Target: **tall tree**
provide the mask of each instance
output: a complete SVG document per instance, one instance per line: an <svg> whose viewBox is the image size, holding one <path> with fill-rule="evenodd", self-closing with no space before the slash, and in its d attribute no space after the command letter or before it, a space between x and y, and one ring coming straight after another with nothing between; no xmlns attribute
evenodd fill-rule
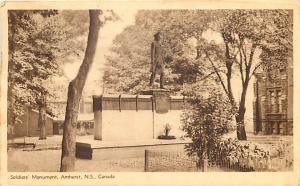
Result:
<svg viewBox="0 0 300 186"><path fill-rule="evenodd" d="M13 126L21 122L20 117L23 113L24 105L37 109L40 111L39 127L41 128L41 139L45 139L45 120L46 108L46 99L42 98L43 102L40 101L42 96L43 97L50 92L47 87L43 82L58 71L58 59L62 50L62 43L64 39L64 31L56 10L43 10L39 11L23 10L10 10L8 14L9 32L9 65L8 88L8 124Z"/></svg>
<svg viewBox="0 0 300 186"><path fill-rule="evenodd" d="M245 105L246 101L246 95L251 77L255 74L256 70L264 64L265 67L271 68L276 66L278 68L279 64L286 64L287 48L281 45L279 41L286 37L287 37L288 22L286 18L279 16L277 12L273 10L221 10L216 13L217 17L215 21L212 22L213 28L222 35L223 43L222 49L224 57L221 57L218 51L219 47L215 45L208 47L202 47L204 53L212 65L215 67L215 62L221 62L225 68L225 78L217 71L218 67L214 69L231 104L236 109L236 113L235 117L237 125L237 138L240 140L245 140L247 139L244 120L246 109ZM234 97L232 89L232 76L235 71L238 71L242 87L240 98L238 100ZM266 60L266 58L260 58L264 61L255 60L255 55L262 51L271 51L269 57L273 56L273 60ZM275 55L278 59L274 60ZM208 49L212 49L210 53ZM212 56L215 56L213 61Z"/></svg>
<svg viewBox="0 0 300 186"><path fill-rule="evenodd" d="M89 71L93 62L97 45L98 40L98 36L100 28L106 21L110 20L114 20L117 16L111 11L107 11L111 13L110 16L104 16L104 20L100 20L100 16L104 12L101 10L89 10L89 16L90 20L89 31L88 37L87 44L83 61L75 78L69 83L68 92L68 96L65 117L63 133L62 148L61 163L60 172L74 171L75 165L76 132L76 128L78 113L79 105L82 93L87 77Z"/></svg>

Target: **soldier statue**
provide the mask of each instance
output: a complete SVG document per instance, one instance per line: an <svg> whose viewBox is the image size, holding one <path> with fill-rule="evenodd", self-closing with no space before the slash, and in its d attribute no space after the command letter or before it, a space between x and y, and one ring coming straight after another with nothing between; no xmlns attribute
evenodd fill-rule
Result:
<svg viewBox="0 0 300 186"><path fill-rule="evenodd" d="M161 45L160 40L160 32L156 32L158 33L154 34L154 40L151 45L151 67L150 71L151 73L150 80L150 84L148 85L152 86L155 79L155 75L158 74L160 75L160 88L163 89L164 89L164 79L165 73L164 75L165 66L164 55L164 51Z"/></svg>

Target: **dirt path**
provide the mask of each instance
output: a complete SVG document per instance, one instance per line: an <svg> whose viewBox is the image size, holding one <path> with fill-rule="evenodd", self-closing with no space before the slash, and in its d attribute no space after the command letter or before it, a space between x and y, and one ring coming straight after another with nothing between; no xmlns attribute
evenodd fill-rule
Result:
<svg viewBox="0 0 300 186"><path fill-rule="evenodd" d="M117 171L115 172L124 171L144 171L144 152L146 147L132 147L128 148L120 148L104 149L94 150L93 155L93 159L89 160L77 159L75 167L76 171L96 171L100 172ZM23 149L10 149L8 153L8 171L13 172L23 172L27 171L32 172L55 172L59 171L60 163L61 150L51 150L29 151L23 151ZM173 151L184 152L184 145L164 145L162 146L156 146L148 147L146 148L150 150L154 150Z"/></svg>

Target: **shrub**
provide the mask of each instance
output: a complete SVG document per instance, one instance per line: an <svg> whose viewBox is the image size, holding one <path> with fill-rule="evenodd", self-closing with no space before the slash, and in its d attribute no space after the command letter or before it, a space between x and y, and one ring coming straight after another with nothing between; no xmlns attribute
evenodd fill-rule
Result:
<svg viewBox="0 0 300 186"><path fill-rule="evenodd" d="M183 129L185 132L185 136L192 140L191 144L185 145L189 156L196 155L198 158L198 166L200 166L203 158L208 158L210 162L226 162L232 165L239 165L242 160L261 159L266 159L269 153L257 145L250 142L229 138L224 138L224 135L235 130L233 119L235 111L231 107L228 99L215 89L210 94L190 95L189 101L192 106L192 108L183 114L182 119L184 124Z"/></svg>
<svg viewBox="0 0 300 186"><path fill-rule="evenodd" d="M259 145L248 141L240 141L236 139L232 139L231 138L227 139L223 139L219 145L219 150L222 154L221 159L229 162L233 164L240 162L238 161L244 159L250 159L248 160L255 159L265 159L269 156L269 152L264 150L263 147L259 147Z"/></svg>
<svg viewBox="0 0 300 186"><path fill-rule="evenodd" d="M186 146L186 150L188 151L188 155L197 155L200 161L205 157L207 157L212 160L215 159L216 154L220 152L219 150L223 135L233 130L233 125L232 120L234 111L231 109L229 101L217 90L213 90L210 94L196 95L191 95L188 100L192 107L191 109L186 111L182 116L182 120L184 124L183 129L185 132L185 137L191 138L192 143Z"/></svg>

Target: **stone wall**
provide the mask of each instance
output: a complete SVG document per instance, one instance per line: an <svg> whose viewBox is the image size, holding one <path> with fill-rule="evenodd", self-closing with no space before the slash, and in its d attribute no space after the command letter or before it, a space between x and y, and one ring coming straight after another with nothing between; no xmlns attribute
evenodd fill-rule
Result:
<svg viewBox="0 0 300 186"><path fill-rule="evenodd" d="M155 139L160 135L164 134L164 128L168 123L171 127L170 135L174 135L176 138L180 138L183 134L181 127L182 123L180 118L185 106L185 101L183 96L176 97L167 95L169 93L161 90L158 94L157 91L152 95L113 95L93 96L93 105L95 128L94 126L95 134L95 139L108 141L117 140L130 140L151 139Z"/></svg>

